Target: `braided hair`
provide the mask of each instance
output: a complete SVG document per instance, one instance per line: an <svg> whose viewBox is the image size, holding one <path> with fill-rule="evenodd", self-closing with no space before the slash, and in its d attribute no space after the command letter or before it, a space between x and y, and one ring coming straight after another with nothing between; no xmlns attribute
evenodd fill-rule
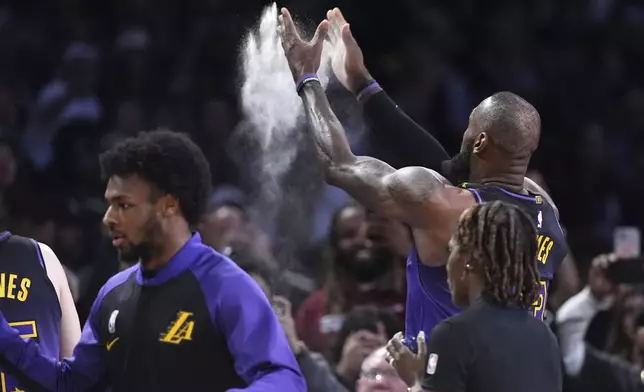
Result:
<svg viewBox="0 0 644 392"><path fill-rule="evenodd" d="M516 206L506 203L497 201L490 203L478 204L470 208L460 219L455 238L457 245L481 267L484 284L483 292L503 306L511 305L526 309L531 307L536 297L539 277L536 258L537 250L537 231L531 218Z"/></svg>

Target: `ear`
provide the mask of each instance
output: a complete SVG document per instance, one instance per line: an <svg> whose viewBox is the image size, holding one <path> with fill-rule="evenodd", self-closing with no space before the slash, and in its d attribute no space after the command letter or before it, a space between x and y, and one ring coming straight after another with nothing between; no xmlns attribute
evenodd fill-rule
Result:
<svg viewBox="0 0 644 392"><path fill-rule="evenodd" d="M481 132L480 134L476 136L474 141L472 153L475 154L480 154L486 147L489 141L489 139L486 134L485 132Z"/></svg>
<svg viewBox="0 0 644 392"><path fill-rule="evenodd" d="M160 212L163 217L169 217L175 215L179 212L179 202L174 196L166 194L160 198L159 202Z"/></svg>

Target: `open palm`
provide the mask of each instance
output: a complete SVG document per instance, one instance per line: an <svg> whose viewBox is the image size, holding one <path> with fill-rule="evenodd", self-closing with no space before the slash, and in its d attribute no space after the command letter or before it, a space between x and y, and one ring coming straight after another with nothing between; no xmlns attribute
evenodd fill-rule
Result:
<svg viewBox="0 0 644 392"><path fill-rule="evenodd" d="M281 39L283 49L293 76L296 81L304 75L316 73L320 65L323 43L329 28L329 22L325 20L319 24L312 40L308 42L303 40L298 33L290 13L286 8L282 8L279 18L279 23L278 27Z"/></svg>
<svg viewBox="0 0 644 392"><path fill-rule="evenodd" d="M356 94L361 89L370 77L364 64L364 60L362 51L353 37L349 25L338 8L327 11L327 19L330 23L331 27L328 36L333 48L332 59L332 69L336 77L344 87Z"/></svg>

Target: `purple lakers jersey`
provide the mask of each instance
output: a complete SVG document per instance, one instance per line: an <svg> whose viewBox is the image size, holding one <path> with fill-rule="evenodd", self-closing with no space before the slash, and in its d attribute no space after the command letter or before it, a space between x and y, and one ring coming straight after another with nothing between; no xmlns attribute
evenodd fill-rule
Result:
<svg viewBox="0 0 644 392"><path fill-rule="evenodd" d="M460 186L472 192L479 203L498 200L515 205L532 217L537 229L537 261L540 277L540 287L538 297L533 308L534 316L542 320L544 319L549 288L556 271L563 261L568 252L567 242L554 208L543 196L531 193L526 195L514 193L495 185L484 185L465 183Z"/></svg>
<svg viewBox="0 0 644 392"><path fill-rule="evenodd" d="M451 294L448 286L446 270L446 266L432 267L424 265L420 260L416 250L414 248L408 257L406 267L407 291L405 327L405 344L416 351L416 337L422 329L428 337L434 327L443 320L459 312L459 308L452 303Z"/></svg>
<svg viewBox="0 0 644 392"><path fill-rule="evenodd" d="M0 233L0 309L10 325L20 333L22 338L30 338L38 342L42 353L53 359L59 360L60 344L60 332L61 310L57 294L53 285L47 275L43 258L38 243L31 239L12 235L7 231ZM0 390L9 392L13 391L30 390L27 385L23 385L8 374L0 367Z"/></svg>
<svg viewBox="0 0 644 392"><path fill-rule="evenodd" d="M515 194L497 186L464 183L461 187L468 189L473 193L478 203L499 200L513 204L517 206L533 217L538 233L538 245L537 260L541 279L538 297L533 306L533 313L536 318L543 319L545 314L548 289L556 271L568 252L565 236L552 206L540 195L533 194L527 195ZM416 337L422 329L427 337L439 322L458 313L460 309L453 304L447 281L446 267L428 267L421 262L415 248L408 257L406 269L407 291L405 333L405 344L416 351Z"/></svg>

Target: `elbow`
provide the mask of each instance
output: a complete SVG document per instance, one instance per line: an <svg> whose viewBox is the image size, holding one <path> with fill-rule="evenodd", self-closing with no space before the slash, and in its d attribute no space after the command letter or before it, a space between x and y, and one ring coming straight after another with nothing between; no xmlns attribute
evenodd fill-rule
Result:
<svg viewBox="0 0 644 392"><path fill-rule="evenodd" d="M353 154L339 159L323 159L323 171L325 180L330 186L342 187L342 185L351 173L355 165L357 159Z"/></svg>

